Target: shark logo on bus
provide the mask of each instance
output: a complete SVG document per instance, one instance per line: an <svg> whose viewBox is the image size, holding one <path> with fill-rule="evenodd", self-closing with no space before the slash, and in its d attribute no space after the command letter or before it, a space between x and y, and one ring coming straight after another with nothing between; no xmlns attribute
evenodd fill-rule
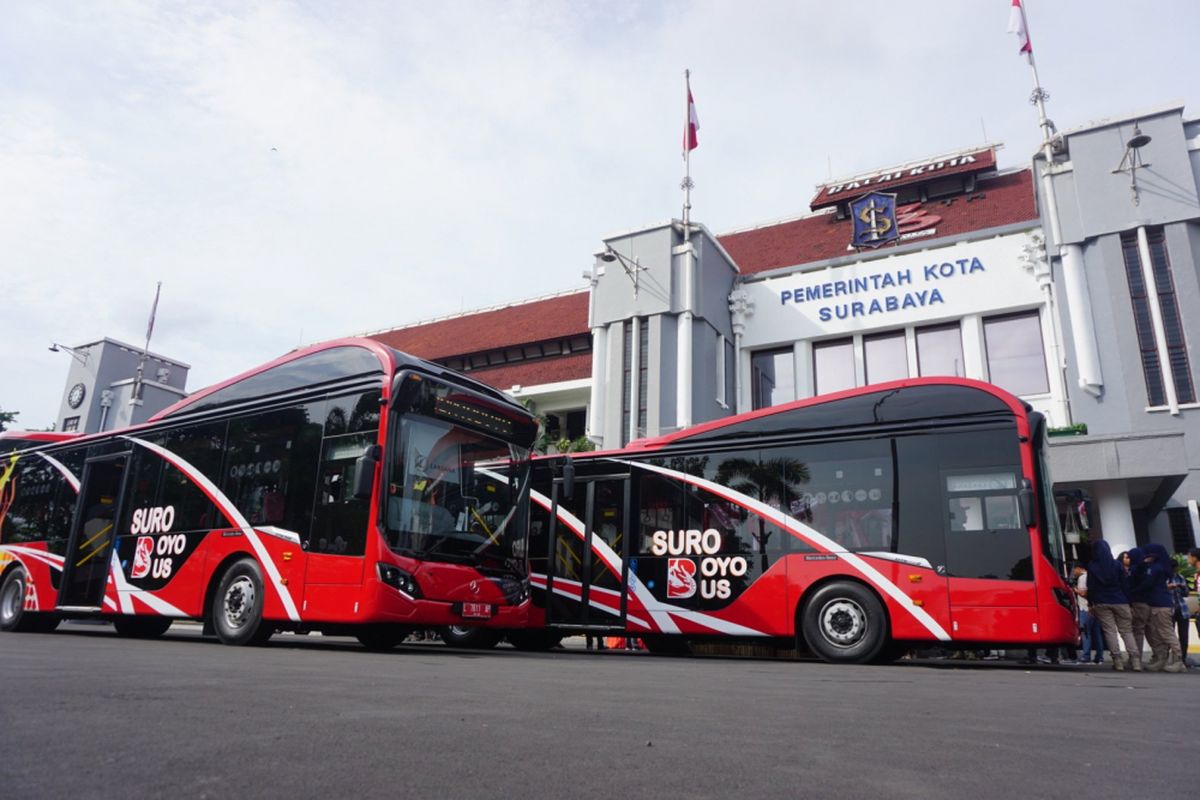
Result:
<svg viewBox="0 0 1200 800"><path fill-rule="evenodd" d="M697 591L697 583L695 577L697 570L696 562L689 558L669 558L668 567L667 597L671 599L684 599L693 597Z"/></svg>
<svg viewBox="0 0 1200 800"><path fill-rule="evenodd" d="M154 542L151 536L143 536L138 538L134 557L133 566L130 575L130 579L138 579L143 578L150 574Z"/></svg>

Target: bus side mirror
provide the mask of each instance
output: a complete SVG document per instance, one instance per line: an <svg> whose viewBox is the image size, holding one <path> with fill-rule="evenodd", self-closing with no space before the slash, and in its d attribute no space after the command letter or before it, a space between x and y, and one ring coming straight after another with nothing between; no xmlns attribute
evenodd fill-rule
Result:
<svg viewBox="0 0 1200 800"><path fill-rule="evenodd" d="M572 459L568 456L565 460L562 467L563 482L562 485L562 495L564 499L568 500L572 499L575 485L575 466Z"/></svg>
<svg viewBox="0 0 1200 800"><path fill-rule="evenodd" d="M1019 511L1021 519L1021 525L1026 528L1036 525L1036 512L1034 500L1034 494L1031 482L1027 479L1022 479L1022 484L1017 496Z"/></svg>
<svg viewBox="0 0 1200 800"><path fill-rule="evenodd" d="M353 487L353 498L367 500L371 499L374 482L375 469L381 458L381 447L377 445L371 445L365 449L362 455L356 460Z"/></svg>

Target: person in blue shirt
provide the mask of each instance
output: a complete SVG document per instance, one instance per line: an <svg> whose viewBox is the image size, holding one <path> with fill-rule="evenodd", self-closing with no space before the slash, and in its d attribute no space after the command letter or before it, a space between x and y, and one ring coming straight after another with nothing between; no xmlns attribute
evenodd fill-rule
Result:
<svg viewBox="0 0 1200 800"><path fill-rule="evenodd" d="M1144 652L1144 647L1147 637L1146 633L1150 618L1150 606L1148 599L1150 580L1147 571L1146 557L1142 549L1136 547L1127 552L1129 561L1127 568L1128 581L1127 590L1131 610L1133 634L1139 656Z"/></svg>
<svg viewBox="0 0 1200 800"><path fill-rule="evenodd" d="M1190 593L1184 576L1179 572L1177 564L1172 559L1171 568L1171 573L1168 579L1168 587L1172 592L1175 604L1173 610L1173 617L1180 645L1183 662L1187 665L1187 655L1189 643L1189 630L1190 626L1188 608L1186 599Z"/></svg>
<svg viewBox="0 0 1200 800"><path fill-rule="evenodd" d="M1168 582L1175 563L1164 546L1152 542L1144 548L1144 553L1141 586L1150 611L1146 632L1154 655L1148 667L1154 671L1183 672L1186 668L1183 663L1180 643L1174 627L1174 615L1176 603Z"/></svg>
<svg viewBox="0 0 1200 800"><path fill-rule="evenodd" d="M1099 620L1114 670L1121 671L1129 667L1136 671L1141 671L1140 653L1137 649L1132 630L1132 618L1126 589L1127 577L1121 564L1114 558L1109 544L1102 539L1097 539L1091 543L1091 559L1087 567L1088 579L1086 592L1090 610ZM1123 641L1126 651L1123 657L1119 650Z"/></svg>

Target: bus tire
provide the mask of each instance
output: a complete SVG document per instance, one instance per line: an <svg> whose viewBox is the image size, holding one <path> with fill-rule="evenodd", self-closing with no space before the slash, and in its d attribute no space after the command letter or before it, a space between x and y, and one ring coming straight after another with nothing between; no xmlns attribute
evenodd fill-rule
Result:
<svg viewBox="0 0 1200 800"><path fill-rule="evenodd" d="M0 582L0 631L38 633L50 633L59 625L59 618L53 614L40 613L27 611L24 607L28 579L24 568L18 566L10 570Z"/></svg>
<svg viewBox="0 0 1200 800"><path fill-rule="evenodd" d="M401 626L383 623L384 624L370 624L361 626L355 631L355 636L361 644L369 650L377 652L385 652L393 649L403 643L412 630Z"/></svg>
<svg viewBox="0 0 1200 800"><path fill-rule="evenodd" d="M113 624L117 634L123 637L145 639L158 638L167 632L174 620L170 617L152 616L123 616L115 619Z"/></svg>
<svg viewBox="0 0 1200 800"><path fill-rule="evenodd" d="M447 626L439 629L439 634L445 644L456 648L489 649L495 647L503 637L503 633L493 630L482 628L459 626Z"/></svg>
<svg viewBox="0 0 1200 800"><path fill-rule="evenodd" d="M541 652L550 650L559 645L562 639L562 635L548 631L536 630L521 630L519 631L510 631L506 638L513 647L519 650L529 652Z"/></svg>
<svg viewBox="0 0 1200 800"><path fill-rule="evenodd" d="M223 574L214 594L210 612L214 629L218 638L223 644L239 646L265 643L274 633L274 625L262 618L265 595L261 569L254 559L245 558L234 562Z"/></svg>
<svg viewBox="0 0 1200 800"><path fill-rule="evenodd" d="M836 663L869 663L879 655L889 638L888 620L882 605L874 593L861 584L849 581L837 581L820 587L807 601L802 612L801 630L810 651L827 662Z"/></svg>

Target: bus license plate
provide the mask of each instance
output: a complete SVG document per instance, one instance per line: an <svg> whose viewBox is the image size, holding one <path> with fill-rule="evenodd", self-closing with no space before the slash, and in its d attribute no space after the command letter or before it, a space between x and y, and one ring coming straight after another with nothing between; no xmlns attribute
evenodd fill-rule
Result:
<svg viewBox="0 0 1200 800"><path fill-rule="evenodd" d="M464 602L462 605L462 617L467 618L488 619L492 617L492 605L488 603Z"/></svg>

